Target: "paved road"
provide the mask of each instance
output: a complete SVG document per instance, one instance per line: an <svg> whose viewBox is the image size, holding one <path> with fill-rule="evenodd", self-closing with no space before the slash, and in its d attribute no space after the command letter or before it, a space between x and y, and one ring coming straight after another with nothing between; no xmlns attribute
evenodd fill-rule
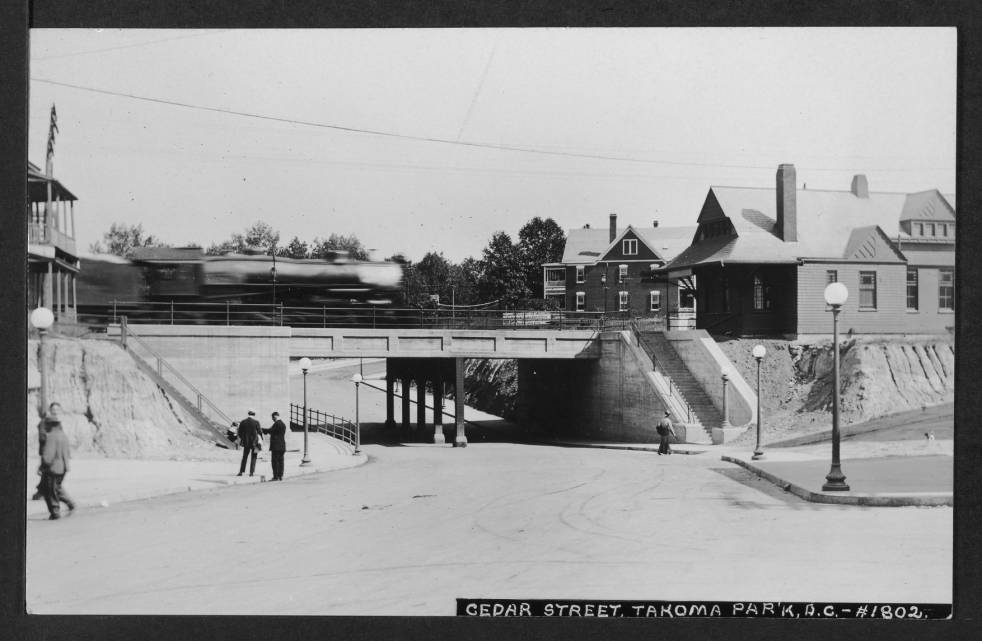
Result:
<svg viewBox="0 0 982 641"><path fill-rule="evenodd" d="M27 603L33 613L144 614L239 614L245 602L253 614L452 615L457 597L886 601L949 602L951 597L951 508L863 508L805 503L742 470L704 455L660 457L650 453L483 442L464 449L422 445L365 447L371 461L358 468L291 479L286 482L224 488L117 505L54 522L30 518L27 524Z"/></svg>

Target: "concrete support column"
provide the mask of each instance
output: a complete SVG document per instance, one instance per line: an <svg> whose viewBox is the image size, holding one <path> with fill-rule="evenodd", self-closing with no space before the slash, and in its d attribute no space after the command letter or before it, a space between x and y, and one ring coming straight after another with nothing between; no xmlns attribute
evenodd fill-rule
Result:
<svg viewBox="0 0 982 641"><path fill-rule="evenodd" d="M433 391L434 407L433 411L434 417L434 444L443 444L446 442L443 430L443 398L444 386L442 373L437 371L433 378Z"/></svg>
<svg viewBox="0 0 982 641"><path fill-rule="evenodd" d="M426 408L425 404L426 380L426 375L422 372L418 372L416 377L417 393L417 429L424 429L426 424L425 412Z"/></svg>
<svg viewBox="0 0 982 641"><path fill-rule="evenodd" d="M410 427L410 378L404 373L401 378L402 406L402 426L403 430L408 431Z"/></svg>
<svg viewBox="0 0 982 641"><path fill-rule="evenodd" d="M395 377L393 373L387 371L386 378L386 416L385 427L390 428L394 427L394 397Z"/></svg>
<svg viewBox="0 0 982 641"><path fill-rule="evenodd" d="M465 432L464 413L464 358L455 358L455 411L456 435L454 443L454 447L467 447L467 441Z"/></svg>

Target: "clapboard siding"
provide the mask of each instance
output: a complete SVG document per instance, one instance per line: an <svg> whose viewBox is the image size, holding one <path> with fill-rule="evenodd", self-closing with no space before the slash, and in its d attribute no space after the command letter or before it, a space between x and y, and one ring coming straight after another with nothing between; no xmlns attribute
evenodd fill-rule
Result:
<svg viewBox="0 0 982 641"><path fill-rule="evenodd" d="M921 268L919 297L921 309L915 313L908 313L906 306L906 264L807 263L798 268L798 334L819 334L831 332L831 315L824 302L827 270L838 270L838 280L848 288L849 296L839 317L840 331L860 333L933 333L943 331L947 325L953 324L953 314L939 314L937 310L937 269ZM859 271L875 271L877 275L877 310L859 310Z"/></svg>

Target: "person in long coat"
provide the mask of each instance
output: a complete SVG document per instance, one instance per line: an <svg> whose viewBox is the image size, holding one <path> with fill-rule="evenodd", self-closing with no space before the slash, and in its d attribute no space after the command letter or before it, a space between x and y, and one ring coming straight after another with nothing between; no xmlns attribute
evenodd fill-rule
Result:
<svg viewBox="0 0 982 641"><path fill-rule="evenodd" d="M282 481L284 472L284 457L286 449L285 437L286 427L284 423L280 418L278 412L273 412L271 416L273 423L270 428L263 428L262 432L269 435L269 450L271 455L272 477L273 481L279 480Z"/></svg>
<svg viewBox="0 0 982 641"><path fill-rule="evenodd" d="M238 428L238 439L243 451L238 476L242 476L245 470L247 459L251 458L250 469L249 476L254 475L258 451L261 446L261 430L260 425L254 417L256 413L250 409L246 418L241 421Z"/></svg>
<svg viewBox="0 0 982 641"><path fill-rule="evenodd" d="M56 411L49 415L45 423L46 434L42 454L41 468L42 474L42 492L49 511L49 520L61 519L60 504L65 503L68 508L69 516L75 509L75 504L63 487L63 481L69 469L70 445Z"/></svg>

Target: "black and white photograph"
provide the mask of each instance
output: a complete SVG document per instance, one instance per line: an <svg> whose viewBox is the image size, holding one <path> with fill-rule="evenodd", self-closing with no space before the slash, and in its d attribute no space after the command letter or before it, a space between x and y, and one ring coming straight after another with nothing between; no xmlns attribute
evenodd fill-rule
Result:
<svg viewBox="0 0 982 641"><path fill-rule="evenodd" d="M27 182L25 598L28 615L140 615L493 617L946 619L952 615L954 492L958 199L956 188L957 29L950 27L822 27L750 28L38 28L30 30Z"/></svg>

